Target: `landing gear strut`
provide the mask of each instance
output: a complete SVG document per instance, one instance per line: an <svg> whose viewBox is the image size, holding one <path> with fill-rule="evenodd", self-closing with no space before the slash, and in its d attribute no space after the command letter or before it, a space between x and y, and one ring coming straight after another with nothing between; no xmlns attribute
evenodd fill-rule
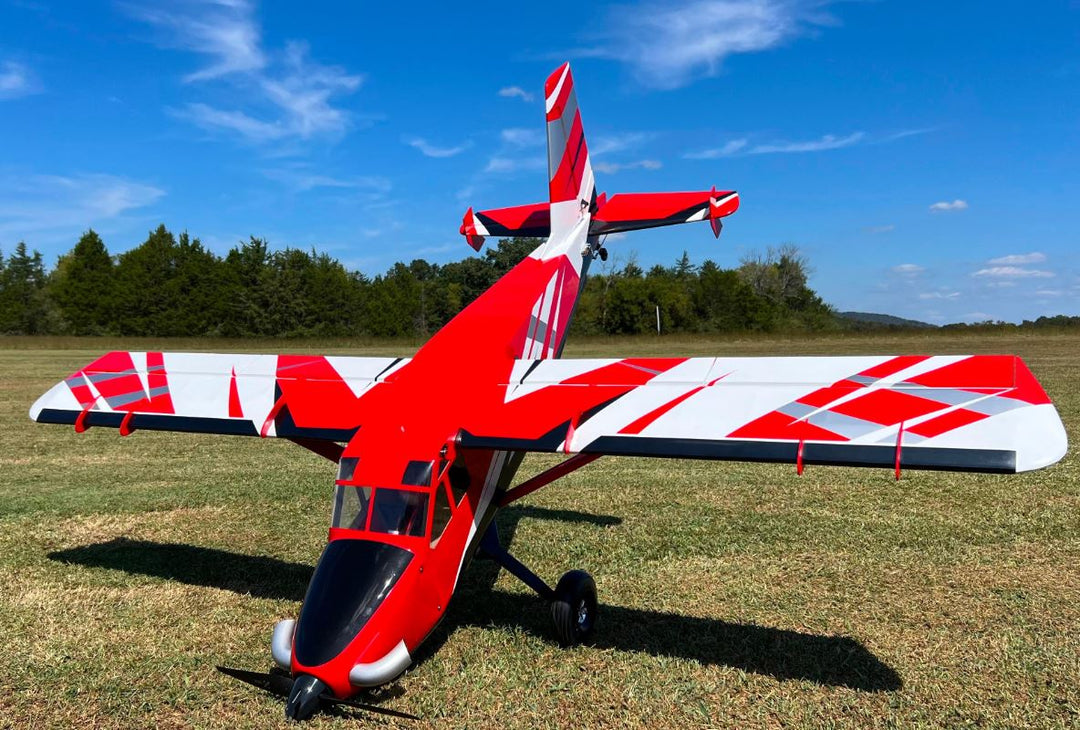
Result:
<svg viewBox="0 0 1080 730"><path fill-rule="evenodd" d="M589 574L581 570L573 570L563 575L554 589L529 569L508 553L499 541L496 523L492 521L481 541L480 549L486 555L534 590L540 597L550 602L552 619L557 637L563 646L577 645L588 639L594 629L598 615L598 602L595 582Z"/></svg>

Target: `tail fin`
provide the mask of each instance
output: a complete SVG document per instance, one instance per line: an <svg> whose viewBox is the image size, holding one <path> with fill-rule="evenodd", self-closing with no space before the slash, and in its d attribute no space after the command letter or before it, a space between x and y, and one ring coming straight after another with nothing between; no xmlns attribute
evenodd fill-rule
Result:
<svg viewBox="0 0 1080 730"><path fill-rule="evenodd" d="M591 213L594 206L595 185L569 63L565 63L550 75L545 85L549 182L549 199L551 210L551 236L554 241L562 238L582 217Z"/></svg>

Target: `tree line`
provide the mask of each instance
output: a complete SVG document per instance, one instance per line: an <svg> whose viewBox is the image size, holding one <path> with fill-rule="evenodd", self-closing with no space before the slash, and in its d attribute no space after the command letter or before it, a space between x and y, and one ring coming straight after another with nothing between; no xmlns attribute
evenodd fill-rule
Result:
<svg viewBox="0 0 1080 730"><path fill-rule="evenodd" d="M371 277L348 269L328 254L294 248L272 250L264 239L253 237L219 256L185 232L175 235L162 224L140 245L116 256L109 253L102 238L91 229L47 272L40 254L20 242L6 259L0 251L0 333L143 336L300 337L370 336L423 338L433 333L541 243L535 238L504 238L483 254L440 265L420 259L392 265L385 273ZM685 253L670 267L655 265L645 272L632 256L596 263L580 299L571 331L581 334L632 334L656 331L658 308L662 333L817 331L848 328L808 285L809 262L794 248L789 246L744 258L739 267L727 270L708 260L696 266Z"/></svg>

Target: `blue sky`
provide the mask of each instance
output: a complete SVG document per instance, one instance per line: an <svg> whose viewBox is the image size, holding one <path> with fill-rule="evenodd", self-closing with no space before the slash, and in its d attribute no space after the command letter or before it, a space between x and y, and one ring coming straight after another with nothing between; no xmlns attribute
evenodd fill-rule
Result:
<svg viewBox="0 0 1080 730"><path fill-rule="evenodd" d="M563 60L571 60L599 187L608 192L739 189L743 202L717 243L704 224L637 233L609 242L611 253L647 264L673 262L683 252L727 266L772 244L795 243L811 258L814 286L838 308L885 312L937 322L1080 313L1080 3L1048 0L1024 7L978 2L775 0L632 0L617 4L569 2L468 4L281 2L50 2L46 0L0 0L0 249L8 253L20 239L44 253L50 266L91 225L115 254L138 244L157 223L193 233L219 254L253 233L277 246L314 246L371 275L400 260L452 261L472 254L457 231L464 210L539 201L546 197L542 95L543 79Z"/></svg>

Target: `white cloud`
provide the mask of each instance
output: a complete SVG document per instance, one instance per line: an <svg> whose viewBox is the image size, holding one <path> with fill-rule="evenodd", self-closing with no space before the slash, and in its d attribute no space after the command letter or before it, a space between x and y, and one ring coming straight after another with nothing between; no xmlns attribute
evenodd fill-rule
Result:
<svg viewBox="0 0 1080 730"><path fill-rule="evenodd" d="M406 144L418 150L425 156L435 158L446 158L456 156L470 147L471 143L467 142L453 147L438 147L419 137L409 138L404 140Z"/></svg>
<svg viewBox="0 0 1080 730"><path fill-rule="evenodd" d="M824 151L848 147L859 143L867 136L861 130L845 136L839 137L829 134L815 140L792 142L781 142L769 144L758 145L747 150L746 154L757 154L798 153Z"/></svg>
<svg viewBox="0 0 1080 730"><path fill-rule="evenodd" d="M1054 298L1058 297L1063 296L1064 292L1060 290L1046 289L1040 289L1036 291L1036 295L1045 297Z"/></svg>
<svg viewBox="0 0 1080 730"><path fill-rule="evenodd" d="M36 93L39 89L39 85L29 68L23 64L12 61L5 61L0 64L0 100L11 99Z"/></svg>
<svg viewBox="0 0 1080 730"><path fill-rule="evenodd" d="M279 182L296 192L305 192L318 188L361 189L369 190L378 193L386 193L390 191L392 186L388 179L376 176L365 176L346 178L340 178L318 172L305 165L294 165L280 168L265 169L261 171L266 178Z"/></svg>
<svg viewBox="0 0 1080 730"><path fill-rule="evenodd" d="M802 141L779 141L770 143L751 145L746 138L732 139L719 148L713 148L685 154L685 159L713 159L743 155L782 154L815 152L839 149L856 145L868 140L867 135L860 130L844 136L827 134L817 139Z"/></svg>
<svg viewBox="0 0 1080 730"><path fill-rule="evenodd" d="M526 102L530 102L534 100L534 95L517 86L502 87L498 92L499 96L507 98L519 98Z"/></svg>
<svg viewBox="0 0 1080 730"><path fill-rule="evenodd" d="M214 82L229 83L236 108L224 109L193 101L174 113L205 129L230 131L252 142L262 143L289 138L307 139L320 135L340 135L350 126L351 115L333 103L333 97L354 92L362 83L363 78L336 66L325 66L309 60L307 43L290 41L281 52L266 52L262 46L261 31L255 19L253 4L244 0L188 0L163 9L125 6L134 17L153 26L159 33L157 44L187 50L209 58L207 64L182 78L188 84Z"/></svg>
<svg viewBox="0 0 1080 730"><path fill-rule="evenodd" d="M655 160L646 159L628 163L616 163L594 162L593 167L595 171L606 174L614 174L626 169L637 169L656 170L662 168L662 162Z"/></svg>
<svg viewBox="0 0 1080 730"><path fill-rule="evenodd" d="M54 239L58 233L68 237L75 236L90 226L97 226L120 217L126 213L151 206L165 195L164 191L152 185L106 174L84 174L67 176L6 174L0 177L0 244L8 245L24 238L32 245L38 245L42 239Z"/></svg>
<svg viewBox="0 0 1080 730"><path fill-rule="evenodd" d="M701 151L688 153L683 156L687 159L714 159L733 156L744 150L748 144L748 140L744 138L729 140L722 147L703 150Z"/></svg>
<svg viewBox="0 0 1080 730"><path fill-rule="evenodd" d="M958 298L960 296L960 292L956 291L936 291L932 292L924 292L919 294L918 297L921 300L949 300Z"/></svg>
<svg viewBox="0 0 1080 730"><path fill-rule="evenodd" d="M546 137L542 130L530 128L509 128L501 131L500 137L503 142L516 147L531 147L544 145L546 141Z"/></svg>
<svg viewBox="0 0 1080 730"><path fill-rule="evenodd" d="M498 156L490 158L490 159L483 172L487 173L508 174L528 170L539 170L546 169L547 164L547 160L541 157L529 158L513 158Z"/></svg>
<svg viewBox="0 0 1080 730"><path fill-rule="evenodd" d="M988 264L999 265L1010 265L1040 263L1046 261L1046 255L1040 252L1033 252L1028 254L1013 254L1000 257L989 260Z"/></svg>
<svg viewBox="0 0 1080 730"><path fill-rule="evenodd" d="M644 0L635 6L616 6L604 24L600 44L581 50L580 55L607 58L627 63L641 83L656 88L674 88L685 85L694 79L719 73L726 58L734 54L759 52L780 46L798 37L811 34L819 27L836 22L822 10L829 0L678 0L667 2Z"/></svg>
<svg viewBox="0 0 1080 730"><path fill-rule="evenodd" d="M187 50L209 57L209 64L183 77L186 82L202 81L232 74L261 70L267 63L267 58L261 47L261 31L254 17L254 5L243 0L182 0L172 4L168 8L129 4L123 6L132 16L157 28L160 33L156 40L162 46Z"/></svg>
<svg viewBox="0 0 1080 730"><path fill-rule="evenodd" d="M993 266L976 271L971 276L976 277L1005 278L1051 278L1056 275L1052 272L1043 270L1029 269L1013 266Z"/></svg>
<svg viewBox="0 0 1080 730"><path fill-rule="evenodd" d="M638 147L649 138L650 134L642 132L626 132L599 136L593 139L589 145L590 157L594 158L615 152L619 152Z"/></svg>
<svg viewBox="0 0 1080 730"><path fill-rule="evenodd" d="M906 263L892 267L891 272L905 276L914 276L924 272L925 268L916 264Z"/></svg>
<svg viewBox="0 0 1080 730"><path fill-rule="evenodd" d="M949 212L965 210L969 207L967 202L961 199L957 199L951 202L945 201L936 202L928 207L931 212Z"/></svg>

